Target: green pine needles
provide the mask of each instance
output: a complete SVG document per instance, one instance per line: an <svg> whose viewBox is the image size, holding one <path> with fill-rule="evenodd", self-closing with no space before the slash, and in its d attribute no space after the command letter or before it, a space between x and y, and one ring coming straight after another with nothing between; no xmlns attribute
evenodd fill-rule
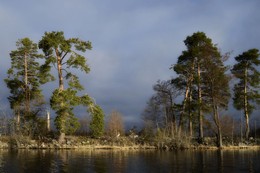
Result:
<svg viewBox="0 0 260 173"><path fill-rule="evenodd" d="M80 83L79 79L77 75L72 72L76 71L71 69L81 70L85 73L89 73L90 69L86 62L86 58L78 52L83 52L92 49L91 42L87 41L83 41L77 38L72 38L66 39L63 32L45 32L45 34L42 38L39 43L39 48L42 49L45 55L45 64L42 66L51 70L51 65L55 66L57 71L59 83L59 87L53 93L51 100L51 106L56 112L57 116L55 120L55 124L60 134L59 142L63 142L65 134L72 133L76 131L79 126L79 124L75 117L73 112L73 108L78 105L93 106L90 96L78 96L76 92L83 90L84 88ZM99 108L98 111L89 112L94 115L93 118L100 114L104 115L103 114L100 108L96 105L94 106ZM100 126L103 122L104 116L101 117L96 126ZM103 134L103 131L101 130L100 134ZM64 86L68 86L67 90Z"/></svg>
<svg viewBox="0 0 260 173"><path fill-rule="evenodd" d="M258 89L259 91L260 85L260 74L258 69L256 68L260 65L259 53L258 49L251 49L245 52L243 52L240 56L239 54L235 59L238 63L233 66L232 73L238 80L234 87L234 91L233 104L236 109L245 111L244 112L245 122L245 136L248 140L250 131L249 119L250 115L256 107L257 106L255 105L260 103L260 95Z"/></svg>

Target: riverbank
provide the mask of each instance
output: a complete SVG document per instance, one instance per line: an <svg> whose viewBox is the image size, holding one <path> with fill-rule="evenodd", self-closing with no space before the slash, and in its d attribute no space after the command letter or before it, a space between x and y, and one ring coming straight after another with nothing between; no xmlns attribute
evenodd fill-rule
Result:
<svg viewBox="0 0 260 173"><path fill-rule="evenodd" d="M219 150L217 149L226 150L260 150L260 145L256 142L247 142L243 143L239 142L234 145L226 144L220 148L215 146L212 138L208 138L206 143L199 144L195 141L190 142L183 145L183 143L178 143L174 140L166 142L164 141L145 141L135 138L128 137L112 138L103 138L95 139L87 137L77 136L67 136L64 143L60 144L57 140L50 138L42 138L37 140L33 140L28 137L20 136L0 136L0 149L77 149L96 150L100 149L121 150L146 150L150 149L155 150L159 149L164 150L177 150L181 149L204 150Z"/></svg>
<svg viewBox="0 0 260 173"><path fill-rule="evenodd" d="M48 138L42 138L37 140L33 140L27 137L15 136L10 137L8 136L1 136L0 139L0 149L88 149L92 150L99 149L103 149L126 150L130 150L135 149L133 150L142 149L157 149L157 147L153 145L151 145L147 143L140 143L133 138L125 137L121 137L116 139L108 138L103 138L97 139L86 137L71 136L67 136L64 143L59 143L56 139Z"/></svg>

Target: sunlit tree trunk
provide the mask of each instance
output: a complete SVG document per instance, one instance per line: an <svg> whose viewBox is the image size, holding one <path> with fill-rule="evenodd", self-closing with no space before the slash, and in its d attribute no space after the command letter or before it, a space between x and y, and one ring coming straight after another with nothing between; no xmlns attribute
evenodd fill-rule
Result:
<svg viewBox="0 0 260 173"><path fill-rule="evenodd" d="M62 59L59 53L58 49L54 50L56 51L57 63L58 76L59 80L59 89L61 93L64 89L64 84L62 70ZM65 139L65 131L64 133L65 128L64 125L65 127L65 122L64 117L61 121L61 127L59 133L60 134L58 139L59 143L63 143ZM61 107L63 107L63 102L61 102ZM64 116L65 118L65 115L61 115Z"/></svg>
<svg viewBox="0 0 260 173"><path fill-rule="evenodd" d="M50 111L47 111L46 118L46 124L47 128L46 126L48 132L50 132L51 128L50 127Z"/></svg>
<svg viewBox="0 0 260 173"><path fill-rule="evenodd" d="M19 131L20 129L20 106L16 106L18 107L15 107L16 119L16 130Z"/></svg>
<svg viewBox="0 0 260 173"><path fill-rule="evenodd" d="M247 76L248 74L247 67L246 67L244 75L245 76L244 81L244 114L246 122L245 131L245 136L247 140L249 137L249 131L250 133L249 124L249 118L248 109L248 105L247 90Z"/></svg>
<svg viewBox="0 0 260 173"><path fill-rule="evenodd" d="M62 71L62 59L59 54L58 49L56 49L57 63L58 76L59 80L59 90L62 91L64 90L64 85Z"/></svg>
<svg viewBox="0 0 260 173"><path fill-rule="evenodd" d="M191 88L193 80L193 75L192 73L188 79L187 84L185 91L185 95L183 103L182 110L180 114L179 127L179 135L180 135L182 131L183 121L183 117L185 113L188 99L189 99L189 96L191 92ZM195 61L193 60L191 71L193 72L193 71L195 67L195 63L194 63Z"/></svg>
<svg viewBox="0 0 260 173"><path fill-rule="evenodd" d="M29 92L28 77L28 65L27 58L28 56L26 52L24 55L24 81L25 87L24 85L25 95L25 116L29 117L28 116L30 115L28 115L30 111L30 103Z"/></svg>
<svg viewBox="0 0 260 173"><path fill-rule="evenodd" d="M201 110L202 99L201 86L201 76L200 65L201 64L197 63L197 68L198 84L198 110L199 126L199 138L202 139L203 137L203 116Z"/></svg>
<svg viewBox="0 0 260 173"><path fill-rule="evenodd" d="M192 96L192 94L190 90L189 99L189 108L190 106L189 111L189 129L190 137L194 136L193 135L193 120L191 108Z"/></svg>

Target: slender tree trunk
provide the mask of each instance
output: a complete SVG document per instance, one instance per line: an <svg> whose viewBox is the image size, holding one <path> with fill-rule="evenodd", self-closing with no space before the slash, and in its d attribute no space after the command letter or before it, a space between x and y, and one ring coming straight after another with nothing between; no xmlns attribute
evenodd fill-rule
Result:
<svg viewBox="0 0 260 173"><path fill-rule="evenodd" d="M56 49L57 65L58 74L59 80L59 90L62 91L64 90L64 84L62 70L62 59L59 53L58 49ZM63 121L61 121L61 128L59 132L59 134L60 134L58 139L59 143L63 143L65 139L65 135L64 131L65 127L65 122ZM62 102L61 104L63 104Z"/></svg>
<svg viewBox="0 0 260 173"><path fill-rule="evenodd" d="M25 91L25 116L29 117L28 116L30 115L28 115L30 111L30 102L29 93L28 78L28 64L27 60L28 56L26 52L24 55L24 77L25 89L24 87Z"/></svg>
<svg viewBox="0 0 260 173"><path fill-rule="evenodd" d="M198 110L199 126L199 137L202 141L204 135L203 134L203 118L201 110L202 99L201 86L201 76L200 65L201 64L197 63L197 67L198 83Z"/></svg>
<svg viewBox="0 0 260 173"><path fill-rule="evenodd" d="M240 140L242 143L243 139L243 127L242 118L242 114L240 117Z"/></svg>
<svg viewBox="0 0 260 173"><path fill-rule="evenodd" d="M165 109L164 113L165 117L165 125L167 128L168 124L168 118L167 107L165 105L164 111Z"/></svg>
<svg viewBox="0 0 260 173"><path fill-rule="evenodd" d="M64 89L64 85L62 71L62 60L59 54L58 50L56 50L57 62L58 77L59 79L59 87L60 91L63 91Z"/></svg>
<svg viewBox="0 0 260 173"><path fill-rule="evenodd" d="M194 136L193 135L193 119L191 109L192 96L192 92L190 90L189 99L189 127L190 137Z"/></svg>
<svg viewBox="0 0 260 173"><path fill-rule="evenodd" d="M16 116L16 130L19 131L20 129L20 110L21 112L20 107L19 105L18 108L15 108Z"/></svg>
<svg viewBox="0 0 260 173"><path fill-rule="evenodd" d="M179 134L181 134L183 123L183 118L185 111L187 103L188 98L191 91L191 87L193 80L193 75L191 72L191 74L188 79L187 84L185 91L185 96L184 98L182 110L180 114L179 127ZM195 63L194 62L196 61L193 61L192 66L192 73L193 72L195 67Z"/></svg>
<svg viewBox="0 0 260 173"><path fill-rule="evenodd" d="M248 74L247 69L246 67L244 77L245 77L244 84L244 114L246 122L245 135L246 139L249 139L249 134L250 130L249 127L249 118L248 109L248 105L247 90L247 72Z"/></svg>
<svg viewBox="0 0 260 173"><path fill-rule="evenodd" d="M217 139L218 147L222 147L222 133L220 121L219 117L218 108L215 104L213 99L213 108L214 120L215 124L217 127Z"/></svg>
<svg viewBox="0 0 260 173"><path fill-rule="evenodd" d="M218 139L219 143L218 141L218 146L220 149L223 145L222 140L222 134L221 127L219 127L218 130Z"/></svg>
<svg viewBox="0 0 260 173"><path fill-rule="evenodd" d="M232 136L231 134L232 138L232 145L234 145L234 119L232 117Z"/></svg>
<svg viewBox="0 0 260 173"><path fill-rule="evenodd" d="M50 132L51 128L50 130L50 111L47 111L46 117L47 127L46 127L48 132Z"/></svg>
<svg viewBox="0 0 260 173"><path fill-rule="evenodd" d="M179 130L178 128L179 136L182 132L183 120L184 112L185 114L186 104L188 99L190 88L188 84L186 87L184 101L183 100L183 105L182 110L180 114L179 125Z"/></svg>
<svg viewBox="0 0 260 173"><path fill-rule="evenodd" d="M171 121L172 131L172 135L173 137L175 133L176 135L177 130L176 119L173 109L173 105L174 107L173 102L173 101L171 93L169 93L170 105L169 112L172 117L172 123Z"/></svg>

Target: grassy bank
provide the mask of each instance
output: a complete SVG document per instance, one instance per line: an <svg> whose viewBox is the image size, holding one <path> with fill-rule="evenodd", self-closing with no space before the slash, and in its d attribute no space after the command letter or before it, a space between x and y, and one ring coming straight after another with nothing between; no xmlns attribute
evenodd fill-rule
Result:
<svg viewBox="0 0 260 173"><path fill-rule="evenodd" d="M260 150L260 140L258 139L253 141L235 142L230 143L225 141L224 146L220 148L216 147L216 138L205 138L202 143L199 144L196 139L185 139L181 138L177 139L168 138L162 139L150 139L148 140L138 137L135 138L127 136L116 138L105 137L96 139L84 136L67 136L65 142L61 144L54 138L48 138L44 137L36 140L25 136L0 136L0 148L3 149L112 149L116 150L147 149L175 150L181 149L210 150L220 149L227 150L236 150L247 149Z"/></svg>

